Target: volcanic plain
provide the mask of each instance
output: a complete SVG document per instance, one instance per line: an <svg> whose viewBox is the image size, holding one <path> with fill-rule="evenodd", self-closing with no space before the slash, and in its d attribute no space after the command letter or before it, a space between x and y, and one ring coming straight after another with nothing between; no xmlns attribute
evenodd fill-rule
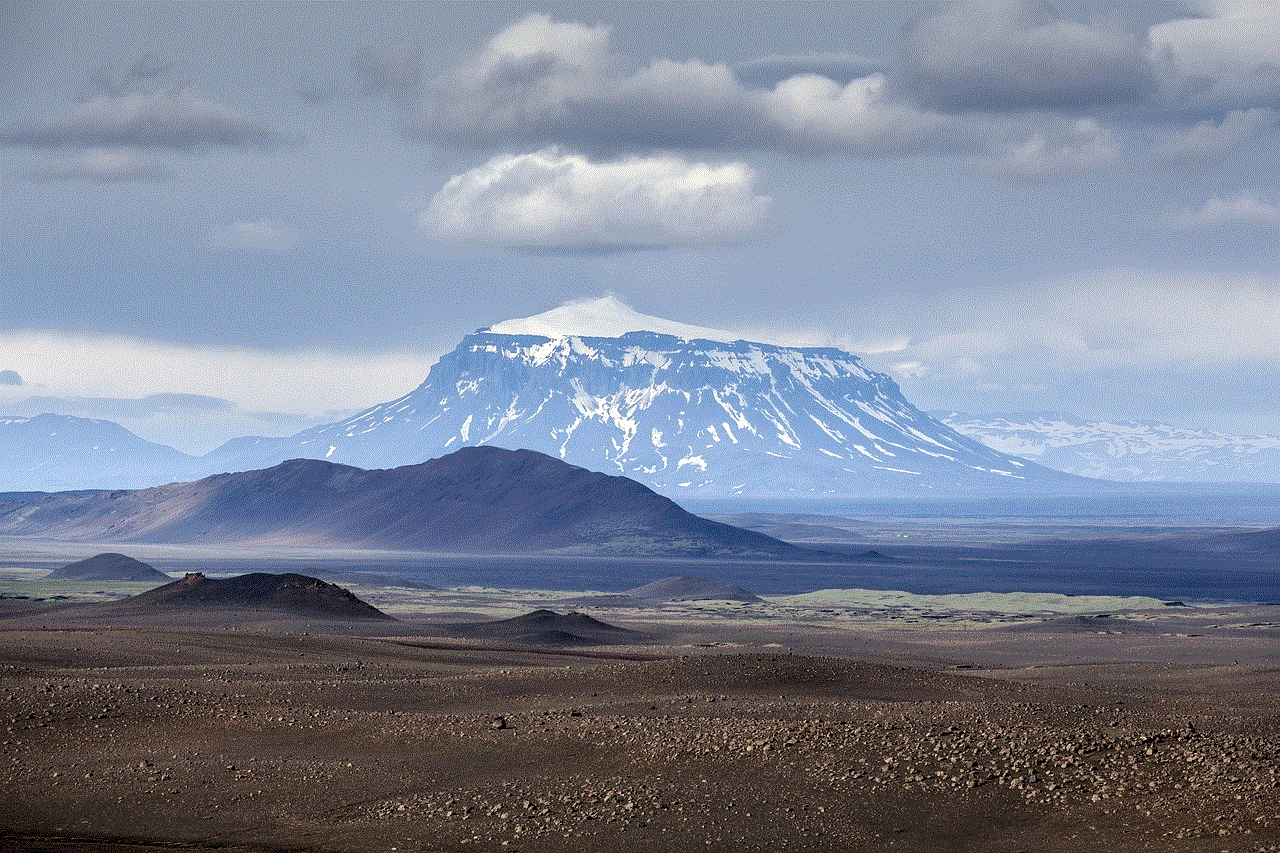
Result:
<svg viewBox="0 0 1280 853"><path fill-rule="evenodd" d="M766 603L681 601L595 608L473 597L468 607L421 588L355 587L377 610L312 611L328 584L284 600L277 590L250 603L157 595L93 604L5 599L0 620L0 848L36 851L927 851L1280 851L1279 607L1179 608L1018 619L826 620Z"/></svg>

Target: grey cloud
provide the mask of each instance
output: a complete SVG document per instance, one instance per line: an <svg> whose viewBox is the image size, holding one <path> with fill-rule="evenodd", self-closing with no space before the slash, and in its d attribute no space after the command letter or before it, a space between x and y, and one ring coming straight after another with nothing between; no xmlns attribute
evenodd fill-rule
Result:
<svg viewBox="0 0 1280 853"><path fill-rule="evenodd" d="M1166 159L1178 161L1201 161L1223 156L1246 145L1255 139L1280 127L1280 112L1274 109L1257 108L1231 111L1220 120L1207 119L1194 125L1184 133L1170 138L1156 146L1156 153Z"/></svg>
<svg viewBox="0 0 1280 853"><path fill-rule="evenodd" d="M75 414L79 416L106 419L136 420L162 415L181 415L201 413L222 413L239 411L234 403L224 399L202 395L179 393L159 393L138 398L65 397L33 396L11 403L7 409L35 412L49 411Z"/></svg>
<svg viewBox="0 0 1280 853"><path fill-rule="evenodd" d="M24 379L15 371L10 369L0 370L0 385L16 387L22 387L24 384Z"/></svg>
<svg viewBox="0 0 1280 853"><path fill-rule="evenodd" d="M812 74L826 77L844 85L855 79L886 70L882 64L862 56L849 53L815 53L799 55L770 55L738 64L733 69L737 80L752 88L772 89L781 81L801 74Z"/></svg>
<svg viewBox="0 0 1280 853"><path fill-rule="evenodd" d="M410 134L426 141L478 147L559 144L595 151L646 151L659 148L739 150L744 149L889 154L980 149L986 128L979 121L946 116L894 100L884 74L874 74L845 83L819 75L793 76L770 89L747 89L727 65L658 59L634 71L611 50L609 28L556 22L536 13L510 25L476 53L429 84L421 113L408 129Z"/></svg>
<svg viewBox="0 0 1280 853"><path fill-rule="evenodd" d="M145 53L136 60L129 69L128 76L135 80L150 80L167 74L172 66L150 53Z"/></svg>
<svg viewBox="0 0 1280 853"><path fill-rule="evenodd" d="M1129 34L1096 29L1060 17L1047 2L985 2L950 4L929 15L915 19L903 29L900 72L907 88L922 104L951 111L1082 110L1144 101L1158 89L1154 71L1137 39Z"/></svg>
<svg viewBox="0 0 1280 853"><path fill-rule="evenodd" d="M31 173L30 178L39 181L89 181L99 183L150 182L171 180L175 177L168 166L138 151L131 149L90 149L58 164Z"/></svg>
<svg viewBox="0 0 1280 853"><path fill-rule="evenodd" d="M117 96L103 95L73 106L62 115L14 125L0 132L0 144L35 148L76 147L125 147L185 150L207 146L237 147L242 146L272 147L284 141L280 134L243 112L203 98L184 86L176 86L162 91L125 93Z"/></svg>
<svg viewBox="0 0 1280 853"><path fill-rule="evenodd" d="M380 51L373 48L366 48L355 56L351 62L352 71L364 95L390 95L395 97L410 98L416 95L422 76L422 46L414 41L392 49Z"/></svg>

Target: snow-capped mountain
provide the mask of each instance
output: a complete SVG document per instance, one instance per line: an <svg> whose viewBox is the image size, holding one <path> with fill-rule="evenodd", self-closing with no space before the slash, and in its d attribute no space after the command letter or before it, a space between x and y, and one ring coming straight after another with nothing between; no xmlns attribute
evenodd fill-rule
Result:
<svg viewBox="0 0 1280 853"><path fill-rule="evenodd" d="M1199 429L1187 429L1146 421L1091 421L1066 413L1031 413L972 415L951 412L934 414L947 425L998 450L1038 462L1045 466L1083 476L1122 481L1213 482L1280 482L1280 436L1237 436Z"/></svg>
<svg viewBox="0 0 1280 853"><path fill-rule="evenodd" d="M0 417L0 492L33 491L51 491L67 489L143 487L185 476L197 460L170 447L145 441L115 422L52 414L42 414L32 417Z"/></svg>
<svg viewBox="0 0 1280 853"><path fill-rule="evenodd" d="M291 457L317 458L364 467L392 467L432 458L469 444L538 450L584 468L632 477L668 495L857 495L1008 486L1012 483L1057 482L1071 479L989 448L952 430L908 403L890 378L866 368L856 356L832 347L794 347L738 340L725 333L640 315L610 296L478 330L437 362L418 389L341 422L311 429L287 439L245 438L230 442L210 457L223 471L265 467Z"/></svg>

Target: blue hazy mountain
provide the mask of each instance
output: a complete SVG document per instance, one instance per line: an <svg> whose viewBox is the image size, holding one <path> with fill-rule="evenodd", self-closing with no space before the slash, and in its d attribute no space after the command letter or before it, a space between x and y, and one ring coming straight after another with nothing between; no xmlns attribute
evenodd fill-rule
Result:
<svg viewBox="0 0 1280 853"><path fill-rule="evenodd" d="M337 423L316 427L288 438L236 438L208 456L206 470L245 470L300 456L371 468L412 464L470 444L533 449L581 467L634 478L669 496L855 496L867 494L912 494L1066 484L1074 479L994 450L954 431L909 403L891 378L867 368L856 356L833 347L796 347L734 339L725 333L640 315L610 297L480 329L441 358L416 390Z"/></svg>
<svg viewBox="0 0 1280 853"><path fill-rule="evenodd" d="M135 488L187 477L196 469L197 459L170 447L146 441L115 422L53 414L42 414L32 417L0 417L0 492L39 491L104 488Z"/></svg>
<svg viewBox="0 0 1280 853"><path fill-rule="evenodd" d="M1116 481L1151 482L1231 482L1280 483L1280 436L1234 435L1211 430L1183 428L1151 421L1121 420L1091 420L1067 413L1016 413L977 415L950 412L936 414L937 418L958 431L1001 451L1065 472Z"/></svg>

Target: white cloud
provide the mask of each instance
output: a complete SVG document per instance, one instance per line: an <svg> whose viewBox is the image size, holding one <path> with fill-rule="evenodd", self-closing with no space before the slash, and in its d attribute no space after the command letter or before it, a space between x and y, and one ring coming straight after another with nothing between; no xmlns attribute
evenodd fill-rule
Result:
<svg viewBox="0 0 1280 853"><path fill-rule="evenodd" d="M213 229L210 234L211 242L216 248L234 248L265 252L284 251L294 246L302 236L302 231L297 225L277 218L235 221L227 226Z"/></svg>
<svg viewBox="0 0 1280 853"><path fill-rule="evenodd" d="M763 225L772 200L756 192L757 173L745 163L700 163L673 156L637 157L600 162L552 148L526 154L497 156L476 168L452 178L433 198L419 220L424 231L438 237L480 240L524 249L622 249L723 242L739 239Z"/></svg>
<svg viewBox="0 0 1280 853"><path fill-rule="evenodd" d="M1247 192L1226 198L1209 198L1199 208L1185 210L1165 219L1167 226L1177 229L1195 230L1239 226L1280 226L1280 210L1274 205L1259 199L1255 193Z"/></svg>
<svg viewBox="0 0 1280 853"><path fill-rule="evenodd" d="M27 396L51 398L130 399L196 394L228 401L237 409L212 417L209 409L172 410L143 416L125 425L143 430L144 436L204 452L227 438L264 428L260 413L278 413L306 418L323 418L326 413L363 408L397 396L421 382L439 352L347 352L328 350L272 350L192 346L120 336L79 334L57 331L0 331L0 363L16 368L25 380L22 387L0 388L0 405L9 410ZM282 431L302 428L293 420Z"/></svg>
<svg viewBox="0 0 1280 853"><path fill-rule="evenodd" d="M1034 133L1023 143L1008 147L998 156L986 162L987 170L1012 178L1035 178L1076 171L1090 171L1116 162L1120 153L1120 145L1115 135L1092 118L1084 118L1071 122L1061 122L1044 131Z"/></svg>
<svg viewBox="0 0 1280 853"><path fill-rule="evenodd" d="M1120 388L1137 386L1139 377L1162 371L1192 370L1206 375L1245 363L1268 364L1280 369L1280 355L1275 348L1274 329L1280 326L1280 278L1257 276L1180 276L1142 272L1113 272L1037 285L967 291L951 291L913 307L913 316L904 321L912 343L878 361L912 365L913 371L936 380L979 381L1007 388L1048 384L1066 388L1090 376L1113 376Z"/></svg>

